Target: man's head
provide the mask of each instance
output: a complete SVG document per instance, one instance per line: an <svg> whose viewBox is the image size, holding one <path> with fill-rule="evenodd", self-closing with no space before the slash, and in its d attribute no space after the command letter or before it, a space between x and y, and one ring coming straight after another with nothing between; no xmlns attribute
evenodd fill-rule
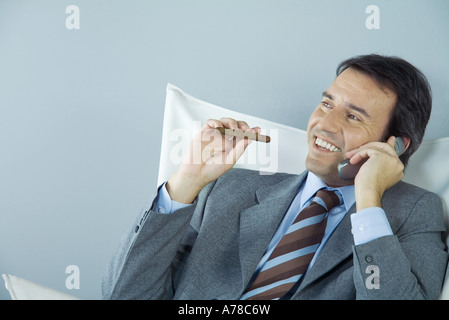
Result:
<svg viewBox="0 0 449 320"><path fill-rule="evenodd" d="M308 130L309 153L306 160L306 167L319 176L329 184L342 185L348 183L339 179L337 172L337 164L345 159L346 152L359 147L370 141L386 141L390 136L403 137L410 142L407 149L400 158L404 165L407 165L409 158L417 149L422 141L431 111L431 93L429 84L423 74L411 64L400 58L375 55L353 57L343 62L337 67L337 77L331 85L323 94L322 100L309 119Z"/></svg>

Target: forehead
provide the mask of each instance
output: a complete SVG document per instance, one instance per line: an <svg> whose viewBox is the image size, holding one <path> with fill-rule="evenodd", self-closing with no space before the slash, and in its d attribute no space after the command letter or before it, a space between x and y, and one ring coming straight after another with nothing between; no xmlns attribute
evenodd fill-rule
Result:
<svg viewBox="0 0 449 320"><path fill-rule="evenodd" d="M327 91L329 93L337 100L346 104L351 104L364 109L371 114L373 113L390 114L396 103L396 94L390 89L386 87L381 87L379 83L369 75L355 69L349 68L344 71L336 78Z"/></svg>

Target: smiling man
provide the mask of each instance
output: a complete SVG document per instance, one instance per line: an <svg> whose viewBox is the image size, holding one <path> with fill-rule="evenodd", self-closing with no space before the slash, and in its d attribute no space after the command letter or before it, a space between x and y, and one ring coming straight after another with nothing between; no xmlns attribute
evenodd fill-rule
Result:
<svg viewBox="0 0 449 320"><path fill-rule="evenodd" d="M299 175L284 174L262 175L252 170L231 169L251 141L245 139L224 137L214 128L222 127L259 133L261 128L250 128L247 123L227 118L208 121L193 141L184 162L168 181L159 188L157 196L145 210L120 245L105 274L103 285L103 298L112 299L438 299L447 263L447 255L441 237L444 230L441 201L435 194L400 181L409 158L421 143L431 111L431 97L429 85L420 71L401 58L367 55L347 59L337 69L337 78L323 93L321 102L311 114L307 130L309 150L306 160L306 171ZM363 163L354 180L344 180L338 175L337 165L348 157L352 164ZM403 137L406 151L399 158L394 149L396 137ZM193 161L198 145L201 149L201 162Z"/></svg>

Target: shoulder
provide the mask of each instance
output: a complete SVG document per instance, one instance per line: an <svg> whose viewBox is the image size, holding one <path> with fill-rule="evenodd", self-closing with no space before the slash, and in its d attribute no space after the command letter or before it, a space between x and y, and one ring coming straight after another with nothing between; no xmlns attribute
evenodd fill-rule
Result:
<svg viewBox="0 0 449 320"><path fill-rule="evenodd" d="M233 168L226 173L217 180L215 184L214 188L221 188L230 189L234 190L244 188L256 189L263 186L269 186L277 184L287 179L298 176L293 174L285 173L273 173L247 169L237 168Z"/></svg>
<svg viewBox="0 0 449 320"><path fill-rule="evenodd" d="M204 188L200 194L199 199L218 201L224 201L228 204L243 201L249 203L255 199L255 195L257 190L269 189L285 181L287 182L289 179L293 181L301 181L301 178L306 175L306 171L299 175L284 173L270 173L253 170L238 168L233 168L216 180L212 182Z"/></svg>
<svg viewBox="0 0 449 320"><path fill-rule="evenodd" d="M441 200L439 196L432 192L414 185L408 183L403 181L400 181L395 185L391 188L385 192L383 201L389 205L395 205L403 207L406 206L411 206L416 205L417 202L433 203L436 202L441 204Z"/></svg>
<svg viewBox="0 0 449 320"><path fill-rule="evenodd" d="M239 168L234 168L230 170L220 178L224 180L229 179L234 179L255 180L267 184L277 183L288 178L298 175L287 173L281 173L279 172L275 173L256 170L247 169Z"/></svg>
<svg viewBox="0 0 449 320"><path fill-rule="evenodd" d="M392 226L396 226L395 230L406 224L408 225L412 224L416 227L424 225L438 231L443 228L444 229L442 201L438 195L420 187L401 181L386 191L382 200L382 205L389 220Z"/></svg>

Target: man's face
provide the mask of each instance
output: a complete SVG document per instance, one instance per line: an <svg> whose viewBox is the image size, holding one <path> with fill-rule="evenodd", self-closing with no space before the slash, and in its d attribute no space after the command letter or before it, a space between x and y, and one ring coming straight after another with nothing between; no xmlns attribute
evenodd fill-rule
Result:
<svg viewBox="0 0 449 320"><path fill-rule="evenodd" d="M388 125L396 100L396 93L386 88L381 88L376 81L369 76L354 69L349 68L341 73L323 94L322 100L310 117L307 129L309 151L306 160L306 168L314 173L331 186L341 186L353 183L339 179L337 168L338 163L344 160L346 152L357 148L371 141L381 141Z"/></svg>

